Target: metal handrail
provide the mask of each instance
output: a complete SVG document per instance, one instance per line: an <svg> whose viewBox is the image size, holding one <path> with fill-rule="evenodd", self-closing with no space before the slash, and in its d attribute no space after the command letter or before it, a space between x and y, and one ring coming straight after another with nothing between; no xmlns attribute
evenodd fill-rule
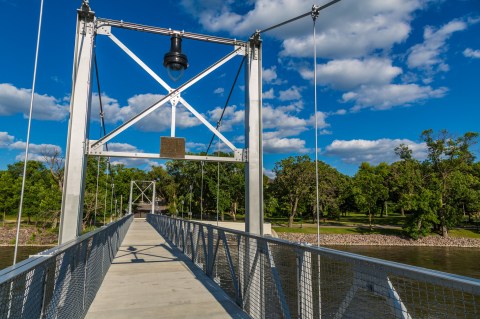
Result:
<svg viewBox="0 0 480 319"><path fill-rule="evenodd" d="M111 223L63 244L37 254L15 265L0 271L0 318L83 318L86 313L108 270L133 219L133 215L128 215L117 221Z"/></svg>
<svg viewBox="0 0 480 319"><path fill-rule="evenodd" d="M340 318L353 311L357 314L352 317L379 318L432 318L440 315L452 318L480 318L480 280L452 274L321 247L299 244L276 238L258 236L239 231L192 221L151 214L146 218L157 231L184 253L200 268L213 279L253 318L264 318L268 308L274 317L289 318L297 317L310 318L322 316ZM373 306L379 300L384 300L387 306ZM270 303L278 305L273 309Z"/></svg>

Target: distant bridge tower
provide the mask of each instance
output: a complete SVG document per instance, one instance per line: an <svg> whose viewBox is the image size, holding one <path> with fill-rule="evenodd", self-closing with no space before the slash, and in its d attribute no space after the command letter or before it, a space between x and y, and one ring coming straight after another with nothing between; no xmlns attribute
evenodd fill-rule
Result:
<svg viewBox="0 0 480 319"><path fill-rule="evenodd" d="M156 199L156 181L136 181L132 180L130 186L129 204L128 213L130 214L134 213L133 210L133 205L140 204L143 208L148 207L153 215L156 209L155 203Z"/></svg>

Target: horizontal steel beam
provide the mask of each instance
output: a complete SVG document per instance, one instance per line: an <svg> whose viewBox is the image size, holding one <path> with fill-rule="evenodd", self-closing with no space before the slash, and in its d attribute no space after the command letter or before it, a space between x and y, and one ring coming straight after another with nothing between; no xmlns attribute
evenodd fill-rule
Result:
<svg viewBox="0 0 480 319"><path fill-rule="evenodd" d="M246 46L246 41L239 40L219 37L188 32L175 30L170 29L144 25L133 23L115 20L110 19L98 18L96 22L96 27L99 28L104 26L108 26L143 32L158 34L163 35L170 36L176 33L181 35L182 38L202 41L220 44L239 46Z"/></svg>
<svg viewBox="0 0 480 319"><path fill-rule="evenodd" d="M245 162L245 156L243 156L243 150L238 150L235 152L233 157L227 157L196 155L185 155L185 158L181 158L163 157L158 153L131 152L107 151L99 147L92 147L97 141L91 140L89 142L90 146L87 152L87 155L109 157L139 158L146 159L160 159L183 160L190 160L212 162Z"/></svg>

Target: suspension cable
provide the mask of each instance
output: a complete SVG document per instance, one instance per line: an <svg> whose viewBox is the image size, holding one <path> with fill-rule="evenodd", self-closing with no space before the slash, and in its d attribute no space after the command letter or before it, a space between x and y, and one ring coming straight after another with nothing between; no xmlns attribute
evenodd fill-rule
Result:
<svg viewBox="0 0 480 319"><path fill-rule="evenodd" d="M101 95L101 89L99 75L98 66L96 57L95 53L94 58L95 71L96 75L97 87L99 99L100 116L101 122L101 130L103 130L103 136L107 135L104 117L103 105ZM108 143L105 143L106 150L108 151Z"/></svg>
<svg viewBox="0 0 480 319"><path fill-rule="evenodd" d="M107 135L105 121L105 116L101 94L101 87L100 83L98 63L97 64L96 54L94 54L94 62L96 78L98 94L99 98L100 118L101 132L103 131L103 136ZM114 174L112 174L111 168L110 157L107 157L107 177L109 176L112 185L114 185ZM113 202L113 198L117 199L114 187L112 186L112 200ZM107 204L105 199L104 222L105 225L105 220L106 206ZM108 143L105 143L105 147L108 152ZM107 178L106 187L108 182L108 178ZM107 190L106 190L106 197L108 192ZM98 187L97 190L98 193ZM98 179L98 174L97 177Z"/></svg>
<svg viewBox="0 0 480 319"><path fill-rule="evenodd" d="M106 223L106 214L107 206L108 188L108 179L110 175L109 176L109 172L107 169L107 175L105 181L105 195L104 206L103 223L104 227Z"/></svg>
<svg viewBox="0 0 480 319"><path fill-rule="evenodd" d="M97 156L97 166L96 185L95 198L94 219L94 225L96 225L96 221L98 206L98 201L99 181L100 161L100 156ZM101 95L98 71L98 67L96 59L96 53L94 56L94 64L96 73L97 89L99 93L99 100L100 110L103 110ZM103 111L100 111L100 115L102 121L103 119ZM102 134L102 126L100 129L100 137Z"/></svg>
<svg viewBox="0 0 480 319"><path fill-rule="evenodd" d="M216 212L217 216L216 217L216 222L218 228L219 216L219 192L220 180L219 182L220 174L220 162L217 162L217 187L216 206ZM220 156L220 139L217 143L217 156Z"/></svg>
<svg viewBox="0 0 480 319"><path fill-rule="evenodd" d="M33 77L30 104L28 123L27 133L25 154L22 181L20 199L18 216L17 223L15 246L14 252L13 265L15 265L17 259L19 240L19 236L21 219L23 208L23 203L25 187L26 174L28 159L32 118L34 97L36 81L37 68L38 64L39 48L41 31L43 11L43 5L44 1L41 0L38 29L37 38L35 57Z"/></svg>
<svg viewBox="0 0 480 319"><path fill-rule="evenodd" d="M316 207L317 229L317 246L320 246L320 231L319 198L319 183L318 160L318 125L317 102L317 59L316 36L316 20L318 16L318 11L314 5L312 9L313 27L313 44L314 64L313 62L314 70L314 102L315 124L315 170L316 192Z"/></svg>
<svg viewBox="0 0 480 319"><path fill-rule="evenodd" d="M203 194L204 176L204 161L201 161L201 191L200 206L200 210L201 214L200 219L202 222L203 218Z"/></svg>
<svg viewBox="0 0 480 319"><path fill-rule="evenodd" d="M319 11L320 11L342 0L334 0L322 6L313 6L312 11L303 14L291 19L285 21L275 25L262 30L257 31L256 34L264 33L284 25L295 21L308 16L311 15L315 14L318 16Z"/></svg>
<svg viewBox="0 0 480 319"><path fill-rule="evenodd" d="M96 222L98 205L98 199L99 181L100 162L100 156L97 156L97 166L96 185L95 197L94 216L94 226L96 226Z"/></svg>
<svg viewBox="0 0 480 319"><path fill-rule="evenodd" d="M220 117L217 123L216 129L218 130L220 126L225 112L236 84L238 78L246 57L244 56L238 70L237 71L234 81L232 85L228 96ZM216 135L214 134L213 134L208 147L207 148L206 155L208 155L209 150L211 146Z"/></svg>

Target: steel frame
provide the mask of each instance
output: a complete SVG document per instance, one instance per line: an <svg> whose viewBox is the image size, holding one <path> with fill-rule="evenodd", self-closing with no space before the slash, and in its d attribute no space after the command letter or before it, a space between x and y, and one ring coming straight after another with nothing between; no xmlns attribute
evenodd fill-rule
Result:
<svg viewBox="0 0 480 319"><path fill-rule="evenodd" d="M132 180L131 183L130 187L129 204L129 214L132 214L132 205L136 203L141 196L143 201L144 197L151 205L151 213L154 214L155 212L156 185L156 181L136 181ZM140 193L135 199L133 198L134 186L140 191ZM152 191L152 196L150 200L148 196L147 197L146 191L150 189L151 187ZM138 186L140 184L142 187Z"/></svg>
<svg viewBox="0 0 480 319"><path fill-rule="evenodd" d="M158 154L135 152L119 152L107 151L104 147L108 141L164 104L170 101L174 108L179 101L233 151L234 157L197 156L187 155L186 160L245 162L246 180L246 231L257 234L263 235L263 171L262 126L261 40L258 32L247 41L243 41L136 24L132 23L107 19L96 19L87 2L83 2L82 7L78 10L73 75L73 82L65 167L65 178L62 205L59 242L64 243L79 236L83 211L84 178L87 155L108 156L112 157L163 158ZM163 87L169 92L166 96L101 139L89 141L88 130L90 117L92 60L94 43L97 35L106 35ZM170 36L175 33L180 34L183 38L234 46L233 51L176 89L171 88L127 47L110 32L113 27ZM180 94L182 92L239 54L248 56L245 68L246 76L245 149L238 149L193 108ZM172 120L171 136L175 136L175 124Z"/></svg>

